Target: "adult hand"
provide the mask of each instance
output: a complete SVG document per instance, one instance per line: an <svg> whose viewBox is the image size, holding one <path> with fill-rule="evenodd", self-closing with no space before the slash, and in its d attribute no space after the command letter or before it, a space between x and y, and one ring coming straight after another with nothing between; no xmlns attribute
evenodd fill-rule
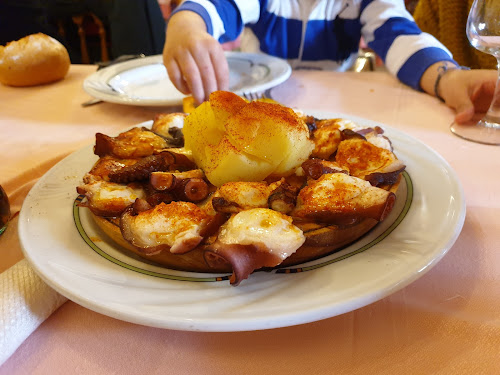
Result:
<svg viewBox="0 0 500 375"><path fill-rule="evenodd" d="M210 93L217 90L228 90L229 84L229 68L221 45L207 32L205 23L199 15L190 11L182 11L173 15L169 21L166 36L166 40L163 52L163 60L170 79L176 88L184 94L192 94L198 104L208 99Z"/></svg>
<svg viewBox="0 0 500 375"><path fill-rule="evenodd" d="M447 105L456 111L455 119L457 123L464 123L471 119L475 113L483 113L487 111L490 105L494 95L496 81L498 77L498 72L494 70L479 69L477 70L453 70L446 73L440 80L438 91Z"/></svg>

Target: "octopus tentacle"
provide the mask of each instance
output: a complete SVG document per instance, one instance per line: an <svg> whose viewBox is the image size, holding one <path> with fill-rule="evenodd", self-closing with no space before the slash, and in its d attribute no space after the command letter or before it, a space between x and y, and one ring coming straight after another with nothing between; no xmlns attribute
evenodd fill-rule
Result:
<svg viewBox="0 0 500 375"><path fill-rule="evenodd" d="M140 181L147 180L152 172L164 170L168 168L163 158L157 155L153 155L144 158L140 160L135 164L130 166L126 166L118 170L109 173L109 177L110 181L120 183L126 183L134 181Z"/></svg>
<svg viewBox="0 0 500 375"><path fill-rule="evenodd" d="M141 181L149 179L151 173L160 171L164 172L176 168L184 167L187 168L191 168L193 164L188 158L183 155L174 153L169 151L163 151L155 155L148 156L140 160L135 164L118 169L109 173L109 177L110 181L120 183L126 183L134 181Z"/></svg>
<svg viewBox="0 0 500 375"><path fill-rule="evenodd" d="M316 179L320 178L323 174L332 173L343 173L348 174L348 171L340 167L337 163L321 159L313 158L307 160L302 164L302 168L306 176L311 178Z"/></svg>
<svg viewBox="0 0 500 375"><path fill-rule="evenodd" d="M271 192L268 199L268 205L272 210L287 214L291 212L295 208L298 191L298 189L283 181L276 189Z"/></svg>

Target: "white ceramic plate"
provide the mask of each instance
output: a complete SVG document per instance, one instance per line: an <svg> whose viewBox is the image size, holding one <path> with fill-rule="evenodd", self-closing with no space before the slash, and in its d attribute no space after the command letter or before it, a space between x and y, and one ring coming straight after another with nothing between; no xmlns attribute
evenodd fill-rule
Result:
<svg viewBox="0 0 500 375"><path fill-rule="evenodd" d="M171 82L162 61L162 55L156 55L143 58L138 58L109 66L98 71L86 78L83 84L83 88L89 95L102 100L115 103L143 106L161 106L181 104L185 95L178 91ZM232 52L226 52L230 72L229 83L229 89L239 95L243 93L259 93L271 88L287 80L291 73L291 66L284 60L264 54L259 54Z"/></svg>
<svg viewBox="0 0 500 375"><path fill-rule="evenodd" d="M465 216L465 203L462 188L453 170L438 154L422 143L397 130L383 126L394 145L396 154L407 164L407 171L398 192L397 204L388 218L362 239L341 251L315 261L284 270L254 273L237 287L230 286L226 275L179 272L155 266L125 252L106 239L89 217L87 209L75 206L79 199L75 188L97 159L89 146L69 156L54 167L35 185L25 200L19 219L19 233L24 254L39 275L58 292L87 308L123 320L145 325L172 329L206 331L236 331L266 329L300 324L335 316L369 304L402 288L421 276L440 260L453 244L461 231ZM337 114L306 111L319 118L347 117L365 126L381 125L370 121Z"/></svg>

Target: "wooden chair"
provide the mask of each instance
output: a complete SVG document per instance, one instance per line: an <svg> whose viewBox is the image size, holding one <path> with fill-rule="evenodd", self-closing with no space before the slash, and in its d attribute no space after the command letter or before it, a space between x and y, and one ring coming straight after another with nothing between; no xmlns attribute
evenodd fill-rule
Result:
<svg viewBox="0 0 500 375"><path fill-rule="evenodd" d="M87 37L98 35L100 47L100 61L104 62L109 61L108 38L106 29L101 19L91 12L80 14L71 17L72 21L77 27L78 34L80 43L81 63L86 64L91 63L90 56L88 48ZM62 36L66 36L66 33L62 19L58 23L59 32Z"/></svg>

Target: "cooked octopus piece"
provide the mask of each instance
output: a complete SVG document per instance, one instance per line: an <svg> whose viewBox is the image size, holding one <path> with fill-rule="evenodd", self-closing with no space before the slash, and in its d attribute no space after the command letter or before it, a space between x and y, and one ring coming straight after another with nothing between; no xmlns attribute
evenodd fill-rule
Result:
<svg viewBox="0 0 500 375"><path fill-rule="evenodd" d="M160 191L168 191L173 189L180 184L183 180L196 178L197 179L202 179L205 177L204 172L200 169L194 169L189 171L181 172L155 172L151 173L150 178L150 182L153 188Z"/></svg>
<svg viewBox="0 0 500 375"><path fill-rule="evenodd" d="M328 173L348 173L348 171L342 168L335 162L325 160L321 159L312 158L304 162L301 167L304 172L305 176L315 179L317 179L322 175Z"/></svg>
<svg viewBox="0 0 500 375"><path fill-rule="evenodd" d="M338 119L331 119L315 120L315 130L312 131L311 138L315 145L315 147L310 157L328 160L333 158L341 141L345 139L356 137L364 139L364 136L362 135L363 129L350 120L336 118Z"/></svg>
<svg viewBox="0 0 500 375"><path fill-rule="evenodd" d="M269 196L268 201L268 207L273 210L286 214L290 213L295 207L297 195L299 190L299 188L290 184L284 179L282 179L277 187L273 190Z"/></svg>
<svg viewBox="0 0 500 375"><path fill-rule="evenodd" d="M331 124L329 125L325 125L316 129L313 133L312 139L314 143L315 147L311 155L311 157L324 159L327 160L336 152L337 148L340 143L342 139L341 132L336 124Z"/></svg>
<svg viewBox="0 0 500 375"><path fill-rule="evenodd" d="M96 133L96 141L94 149L94 153L101 157L105 155L112 155L122 159L133 158L139 158L151 155L155 152L163 149L167 147L166 141L160 136L147 129L141 128L134 128L120 134L116 137L111 137L100 133Z"/></svg>
<svg viewBox="0 0 500 375"><path fill-rule="evenodd" d="M292 218L272 210L263 208L256 208L240 212L232 216L221 228L216 241L207 247L205 258L208 264L214 265L221 261L230 263L234 272L230 278L230 283L235 286L248 277L254 270L264 267L275 267L292 254L304 243L305 237L301 230L292 224Z"/></svg>
<svg viewBox="0 0 500 375"><path fill-rule="evenodd" d="M265 182L229 182L224 184L217 190L212 199L212 204L215 210L219 212L234 213L253 208L268 208L269 204L269 198L276 189L286 181L282 178L281 180L268 184Z"/></svg>
<svg viewBox="0 0 500 375"><path fill-rule="evenodd" d="M129 167L137 163L141 159L120 159L110 155L102 156L84 178L84 182L87 183L86 179L91 178L98 177L106 181L110 181L109 175L121 170L126 167Z"/></svg>
<svg viewBox="0 0 500 375"><path fill-rule="evenodd" d="M169 146L176 147L182 147L184 144L184 139L182 131L184 120L187 114L183 113L168 113L166 114L160 114L155 117L152 127L152 131L157 134L163 137L166 141Z"/></svg>
<svg viewBox="0 0 500 375"><path fill-rule="evenodd" d="M270 193L268 184L264 182L229 182L222 185L217 191L212 199L212 205L216 211L221 212L235 213L252 208L267 208L268 197Z"/></svg>
<svg viewBox="0 0 500 375"><path fill-rule="evenodd" d="M396 182L400 173L405 169L405 165L390 151L386 149L378 147L368 141L361 139L352 138L342 141L338 148L335 160L341 167L349 171L350 175L364 179L376 186L382 184L392 184Z"/></svg>
<svg viewBox="0 0 500 375"><path fill-rule="evenodd" d="M148 180L152 172L182 169L191 169L196 165L184 155L173 152L171 151L165 150L153 155L147 156L141 159L136 164L125 166L110 172L108 176L110 181L115 182L126 183L136 181Z"/></svg>
<svg viewBox="0 0 500 375"><path fill-rule="evenodd" d="M115 169L108 174L109 181L120 183L127 183L135 181L141 181L148 180L152 172L158 171L167 170L169 166L161 155L151 155L140 159L134 164Z"/></svg>
<svg viewBox="0 0 500 375"><path fill-rule="evenodd" d="M126 209L121 216L120 227L124 239L130 243L145 254L151 255L159 253L164 250L169 250L171 253L180 254L187 252L195 248L203 239L203 233L206 228L214 218L193 203L192 202L180 202L162 203L149 210L142 211L134 215L134 209L132 206Z"/></svg>
<svg viewBox="0 0 500 375"><path fill-rule="evenodd" d="M116 217L120 216L122 212L138 198L142 198L146 195L141 185L137 184L130 184L128 185L118 184L97 179L93 180L89 178L86 184L77 187L77 192L86 196L87 201L81 205L87 206L95 215L106 217Z"/></svg>
<svg viewBox="0 0 500 375"><path fill-rule="evenodd" d="M392 144L390 140L385 136L381 134L378 134L374 132L370 132L365 135L367 141L376 146L380 148L382 148L392 152L393 150Z"/></svg>
<svg viewBox="0 0 500 375"><path fill-rule="evenodd" d="M308 220L339 225L348 225L353 224L365 218L371 218L381 222L392 209L395 199L395 194L380 188L372 186L369 182L343 173L323 174L318 180L310 180L309 184L298 193L296 209L290 214L294 217L301 218Z"/></svg>
<svg viewBox="0 0 500 375"><path fill-rule="evenodd" d="M338 129L342 131L347 129L355 131L362 129L361 127L352 121L347 119L337 118L333 118L335 119L324 119L318 120L316 121L316 125L318 129L325 127L333 127Z"/></svg>
<svg viewBox="0 0 500 375"><path fill-rule="evenodd" d="M200 168L183 172L152 172L150 178L150 183L153 189L160 192L170 192L178 200L183 200L193 202L199 202L205 199L216 188L207 183L204 178L204 173Z"/></svg>
<svg viewBox="0 0 500 375"><path fill-rule="evenodd" d="M363 129L364 130L357 132L364 135L365 139L369 142L378 147L383 148L392 152L393 150L392 144L388 137L384 136L384 130L377 126L376 127Z"/></svg>

